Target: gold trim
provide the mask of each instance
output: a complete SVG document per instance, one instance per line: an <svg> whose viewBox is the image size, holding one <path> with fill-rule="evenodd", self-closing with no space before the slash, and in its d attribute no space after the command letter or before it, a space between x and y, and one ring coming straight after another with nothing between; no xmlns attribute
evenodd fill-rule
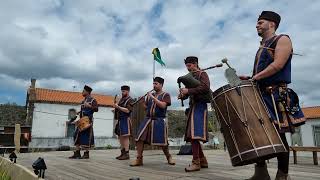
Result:
<svg viewBox="0 0 320 180"><path fill-rule="evenodd" d="M206 131L207 133L207 120L208 122L207 117L207 110L206 108L204 112L203 123L204 123L203 126L203 135L204 139L207 139L206 135L207 135Z"/></svg>
<svg viewBox="0 0 320 180"><path fill-rule="evenodd" d="M150 141L151 145L153 141L154 129L154 120L152 120L151 125L151 143Z"/></svg>
<svg viewBox="0 0 320 180"><path fill-rule="evenodd" d="M193 140L195 136L194 135L194 112L195 106L194 104L191 110L191 115L190 119L191 127L191 137Z"/></svg>
<svg viewBox="0 0 320 180"><path fill-rule="evenodd" d="M146 128L149 124L151 120L151 118L149 118L146 123L144 127L141 131L138 136L138 137L134 140L139 141L139 139L140 139L142 134L145 130Z"/></svg>

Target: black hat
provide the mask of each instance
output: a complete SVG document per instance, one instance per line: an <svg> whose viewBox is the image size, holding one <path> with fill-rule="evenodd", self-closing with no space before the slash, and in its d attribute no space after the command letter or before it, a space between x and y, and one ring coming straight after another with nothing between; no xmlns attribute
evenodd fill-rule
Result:
<svg viewBox="0 0 320 180"><path fill-rule="evenodd" d="M280 23L281 19L280 15L272 11L262 11L261 15L259 16L258 20L263 19L271 21L275 23L276 25L276 29L277 29Z"/></svg>
<svg viewBox="0 0 320 180"><path fill-rule="evenodd" d="M84 86L84 90L85 90L90 93L92 92L92 88L86 85Z"/></svg>
<svg viewBox="0 0 320 180"><path fill-rule="evenodd" d="M164 83L164 79L160 77L155 77L153 81L156 82L157 82L163 85Z"/></svg>
<svg viewBox="0 0 320 180"><path fill-rule="evenodd" d="M126 85L122 85L124 86L121 86L121 90L125 90L130 91L130 87Z"/></svg>
<svg viewBox="0 0 320 180"><path fill-rule="evenodd" d="M194 56L188 56L184 61L185 64L190 63L194 63L192 64L197 63L198 63L198 58Z"/></svg>

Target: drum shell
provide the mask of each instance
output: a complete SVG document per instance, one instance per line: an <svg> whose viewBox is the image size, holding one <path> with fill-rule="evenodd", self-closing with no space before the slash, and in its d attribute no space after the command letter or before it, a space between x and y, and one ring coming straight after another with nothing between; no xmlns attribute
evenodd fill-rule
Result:
<svg viewBox="0 0 320 180"><path fill-rule="evenodd" d="M260 160L264 160L276 157L278 153L285 152L287 151L283 144L275 127L271 121L267 110L259 92L255 84L251 81L244 81L237 87L231 87L229 84L220 88L213 93L213 103L216 114L221 127L231 160L232 166L240 166L254 163Z"/></svg>

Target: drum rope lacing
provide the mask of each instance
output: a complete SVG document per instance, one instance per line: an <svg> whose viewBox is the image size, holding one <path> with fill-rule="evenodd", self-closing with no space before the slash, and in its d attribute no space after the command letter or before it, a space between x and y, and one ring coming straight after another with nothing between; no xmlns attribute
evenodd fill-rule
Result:
<svg viewBox="0 0 320 180"><path fill-rule="evenodd" d="M230 121L230 116L229 119L229 124L227 121L224 117L220 109L216 103L216 102L217 101L213 100L215 106L223 120L230 130L230 134L235 147L237 151L240 156L239 157L241 160L242 162L242 159L238 145L238 144L235 138L233 131L230 127L231 122ZM228 105L227 108L228 110Z"/></svg>
<svg viewBox="0 0 320 180"><path fill-rule="evenodd" d="M226 100L230 103L230 104L236 114L237 114L238 118L246 128L245 129L253 148L254 148L257 155L259 156L258 152L257 152L255 144L251 133L248 129L248 125L247 120L243 120L239 114L236 109L233 105L231 101L226 95L225 93ZM227 113L229 117L229 110L227 110L228 113ZM244 103L243 101L242 99L242 103ZM249 103L250 105L250 102ZM240 157L240 154L239 155Z"/></svg>
<svg viewBox="0 0 320 180"><path fill-rule="evenodd" d="M271 143L275 153L277 153L277 150L276 150L273 142L271 138L270 137L269 131L268 130L265 126L262 118L262 113L261 108L259 102L258 105L259 110L260 114L260 117L258 117L263 128L265 132L270 143ZM258 98L262 96L260 96L258 97L257 93L258 93L255 88L253 88L254 94L257 102L260 101L264 106L264 101L263 103L261 98ZM251 81L252 86L254 87L253 81Z"/></svg>

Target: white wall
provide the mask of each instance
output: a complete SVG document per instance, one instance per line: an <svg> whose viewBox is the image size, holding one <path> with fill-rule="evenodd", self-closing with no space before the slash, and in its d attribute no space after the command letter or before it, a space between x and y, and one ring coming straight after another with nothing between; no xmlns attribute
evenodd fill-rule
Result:
<svg viewBox="0 0 320 180"><path fill-rule="evenodd" d="M314 136L313 127L315 125L320 126L320 119L308 119L306 122L306 124L301 126L301 130L302 140L303 146L315 146L314 140Z"/></svg>
<svg viewBox="0 0 320 180"><path fill-rule="evenodd" d="M66 137L66 121L68 121L68 113L69 109L73 108L78 111L80 108L80 106L66 105L57 104L35 103L35 107L33 116L32 129L32 137ZM94 113L94 132L95 136L112 137L113 133L113 113L111 108L103 107L99 107L99 112Z"/></svg>

